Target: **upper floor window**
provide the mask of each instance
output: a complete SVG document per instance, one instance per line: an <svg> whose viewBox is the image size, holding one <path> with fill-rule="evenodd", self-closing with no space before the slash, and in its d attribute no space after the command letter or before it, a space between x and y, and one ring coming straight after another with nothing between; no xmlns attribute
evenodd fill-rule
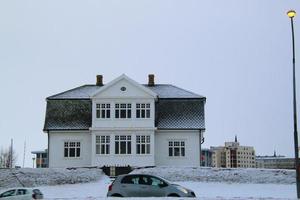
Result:
<svg viewBox="0 0 300 200"><path fill-rule="evenodd" d="M101 118L105 119L106 118L110 118L110 104L96 104L96 118Z"/></svg>
<svg viewBox="0 0 300 200"><path fill-rule="evenodd" d="M110 136L106 135L108 136L96 136L96 154L110 154Z"/></svg>
<svg viewBox="0 0 300 200"><path fill-rule="evenodd" d="M136 153L139 154L150 154L150 135L137 135L136 138Z"/></svg>
<svg viewBox="0 0 300 200"><path fill-rule="evenodd" d="M64 142L64 157L80 157L80 142L70 141L68 142Z"/></svg>
<svg viewBox="0 0 300 200"><path fill-rule="evenodd" d="M131 104L127 104L123 103L124 104L115 104L115 118L131 118Z"/></svg>
<svg viewBox="0 0 300 200"><path fill-rule="evenodd" d="M136 106L136 118L150 118L150 103L144 104L146 103L137 103Z"/></svg>
<svg viewBox="0 0 300 200"><path fill-rule="evenodd" d="M179 141L175 140L177 141L169 141L169 156L171 157L175 156L173 157L184 157L185 155L185 142L183 141Z"/></svg>

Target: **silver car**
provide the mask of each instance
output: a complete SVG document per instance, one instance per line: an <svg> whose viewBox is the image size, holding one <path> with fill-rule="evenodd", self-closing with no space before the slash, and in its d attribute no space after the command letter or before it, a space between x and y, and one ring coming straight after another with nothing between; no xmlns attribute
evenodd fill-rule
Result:
<svg viewBox="0 0 300 200"><path fill-rule="evenodd" d="M43 195L39 189L31 188L12 188L10 189L5 190L7 191L0 192L0 200L26 200L39 199L43 199Z"/></svg>
<svg viewBox="0 0 300 200"><path fill-rule="evenodd" d="M116 178L109 187L107 195L109 197L196 197L193 191L183 187L179 185L173 184L167 181L162 178L150 175L140 174L130 174L128 175L121 175Z"/></svg>

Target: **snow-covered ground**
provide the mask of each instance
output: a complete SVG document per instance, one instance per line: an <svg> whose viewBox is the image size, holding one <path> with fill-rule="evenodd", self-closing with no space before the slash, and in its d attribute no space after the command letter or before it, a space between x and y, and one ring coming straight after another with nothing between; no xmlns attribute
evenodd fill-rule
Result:
<svg viewBox="0 0 300 200"><path fill-rule="evenodd" d="M158 175L195 191L198 199L210 200L233 199L237 200L244 199L296 199L295 172L292 170L277 170L255 169L225 169L184 167L154 167L156 168L137 169L131 173L142 173ZM40 170L34 169L25 169L13 172L24 182L30 185L37 186L43 192L46 199L106 199L107 188L111 181L108 177L104 175L100 169L79 169L75 170L59 169L46 169ZM14 176L8 171L0 170L0 189L15 181ZM144 198L148 200L171 199L169 198ZM141 198L123 198L132 200ZM185 198L176 198L180 200Z"/></svg>
<svg viewBox="0 0 300 200"><path fill-rule="evenodd" d="M176 182L183 186L191 189L195 191L197 198L202 200L217 199L219 200L224 199L237 199L235 200L245 199L296 199L296 186L293 184L245 184L237 183L233 184L223 183L187 182ZM50 199L86 199L90 200L95 199L108 199L104 196L106 196L108 185L110 184L110 180L106 177L103 177L103 179L93 183L53 186L49 186L39 187L44 194L45 198ZM169 198L122 198L123 200L130 199L130 200L137 199L155 200L164 199L171 199ZM173 198L176 199L185 199L183 198Z"/></svg>

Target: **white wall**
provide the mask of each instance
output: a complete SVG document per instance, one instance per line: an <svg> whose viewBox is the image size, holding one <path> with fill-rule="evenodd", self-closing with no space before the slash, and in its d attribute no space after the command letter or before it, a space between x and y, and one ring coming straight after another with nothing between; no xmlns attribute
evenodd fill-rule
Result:
<svg viewBox="0 0 300 200"><path fill-rule="evenodd" d="M171 130L167 131L159 130L155 132L155 162L156 166L200 166L200 147L200 143L199 138L200 140L200 135L199 131L180 130ZM185 141L185 157L169 157L169 146L168 142L171 140L176 140L176 139Z"/></svg>
<svg viewBox="0 0 300 200"><path fill-rule="evenodd" d="M150 131L145 131L141 130L137 131L124 131L118 130L120 131L113 130L115 131L93 131L92 138L93 143L92 152L93 157L92 158L92 165L97 166L126 166L128 165L137 167L146 166L154 166L154 141L155 143L154 136L154 130ZM115 135L131 135L131 154L127 155L125 155L115 154ZM95 141L96 135L110 135L110 154L108 155L95 154ZM143 154L145 155L136 154L136 135L150 135L150 154Z"/></svg>
<svg viewBox="0 0 300 200"><path fill-rule="evenodd" d="M49 141L49 167L53 168L58 167L74 167L87 166L91 166L91 135L89 131L73 132L54 132L52 131L48 134L50 134ZM77 141L81 142L81 148L80 157L78 158L65 158L64 155L64 142L67 141Z"/></svg>
<svg viewBox="0 0 300 200"><path fill-rule="evenodd" d="M130 82L125 79L122 79L93 97L93 105L92 109L93 113L92 120L92 128L102 127L100 128L107 127L122 127L126 128L131 127L154 127L155 113L155 98L157 97L152 96L139 87ZM131 109L131 119L115 119L115 103L131 103L132 108ZM111 107L110 112L110 119L96 119L96 103L110 103ZM136 103L150 103L151 110L150 113L150 118L140 119L136 119ZM120 90L121 87L126 87L125 91ZM144 89L148 90L147 88Z"/></svg>

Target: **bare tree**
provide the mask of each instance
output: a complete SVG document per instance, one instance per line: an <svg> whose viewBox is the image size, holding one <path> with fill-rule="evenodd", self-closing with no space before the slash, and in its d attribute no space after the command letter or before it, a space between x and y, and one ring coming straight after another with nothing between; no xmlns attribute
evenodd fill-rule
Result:
<svg viewBox="0 0 300 200"><path fill-rule="evenodd" d="M11 147L7 148L1 148L0 153L0 168L7 168L14 167L17 159L17 156L14 150L13 151Z"/></svg>

